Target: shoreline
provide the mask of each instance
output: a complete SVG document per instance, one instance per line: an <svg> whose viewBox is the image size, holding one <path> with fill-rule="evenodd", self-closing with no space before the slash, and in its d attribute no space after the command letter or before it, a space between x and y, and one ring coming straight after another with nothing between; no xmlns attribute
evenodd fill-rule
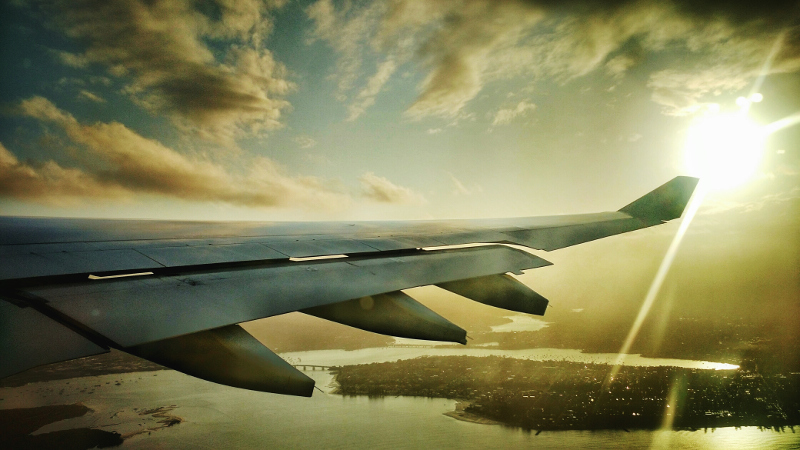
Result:
<svg viewBox="0 0 800 450"><path fill-rule="evenodd" d="M472 403L468 401L457 401L454 410L445 412L442 414L444 415L460 421L485 425L503 425L503 423L498 421L481 416L477 414L471 413L465 411L468 406Z"/></svg>

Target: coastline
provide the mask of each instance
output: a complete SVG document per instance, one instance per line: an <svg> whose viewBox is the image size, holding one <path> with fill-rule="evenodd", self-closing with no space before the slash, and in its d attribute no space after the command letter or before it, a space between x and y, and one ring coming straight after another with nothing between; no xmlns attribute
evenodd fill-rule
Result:
<svg viewBox="0 0 800 450"><path fill-rule="evenodd" d="M465 401L458 401L455 406L454 410L443 413L443 415L447 416L460 421L485 425L502 425L501 422L491 419L473 413L465 412L466 408L470 406L471 402Z"/></svg>

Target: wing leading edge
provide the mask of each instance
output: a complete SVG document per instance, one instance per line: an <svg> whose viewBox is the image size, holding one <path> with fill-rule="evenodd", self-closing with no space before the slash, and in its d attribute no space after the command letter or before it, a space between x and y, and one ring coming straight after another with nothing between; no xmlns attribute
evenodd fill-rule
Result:
<svg viewBox="0 0 800 450"><path fill-rule="evenodd" d="M314 383L260 344L236 324L297 310L333 321L388 335L464 343L465 331L415 301L400 290L433 284L471 299L497 307L543 315L548 301L508 274L551 264L538 256L502 245L436 250L423 248L476 243L515 244L548 251L655 225L680 217L697 183L697 178L677 177L616 212L578 215L491 220L329 223L242 223L127 221L68 219L0 218L0 315L0 378L38 365L120 349L203 379L253 390L310 396ZM56 343L41 336L59 336ZM332 257L308 260L304 257Z"/></svg>

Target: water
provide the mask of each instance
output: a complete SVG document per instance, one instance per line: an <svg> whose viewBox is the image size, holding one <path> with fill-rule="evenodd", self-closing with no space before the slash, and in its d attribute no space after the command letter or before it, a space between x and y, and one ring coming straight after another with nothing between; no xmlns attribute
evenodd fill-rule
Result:
<svg viewBox="0 0 800 450"><path fill-rule="evenodd" d="M602 364L614 364L619 356L615 353L584 353L579 350L542 348L515 350L504 350L487 348L453 347L394 347L370 348L350 351L344 350L325 350L282 353L281 357L293 364L302 364L330 366L362 364L410 359L422 356L507 356L513 358L542 361L565 361ZM649 358L636 354L630 354L625 356L624 365L637 366L673 366L687 368L725 370L737 369L736 365L715 362L662 358Z"/></svg>
<svg viewBox="0 0 800 450"><path fill-rule="evenodd" d="M172 371L129 373L36 383L20 387L0 389L0 409L81 402L95 411L81 417L51 424L38 431L44 432L67 428L94 427L123 434L137 432L157 425L156 419L137 415L140 410L164 406L177 405L171 413L184 418L185 422L175 426L133 436L124 442L123 448L417 448L424 447L470 449L503 447L582 448L614 448L771 449L800 448L800 433L764 431L751 427L690 432L686 431L586 431L544 432L539 435L515 428L458 421L442 414L455 408L454 400L405 397L371 399L363 396L347 397L330 394L332 377L327 371L306 371L326 393L317 392L309 399L254 392L213 384ZM316 355L320 352L303 352Z"/></svg>

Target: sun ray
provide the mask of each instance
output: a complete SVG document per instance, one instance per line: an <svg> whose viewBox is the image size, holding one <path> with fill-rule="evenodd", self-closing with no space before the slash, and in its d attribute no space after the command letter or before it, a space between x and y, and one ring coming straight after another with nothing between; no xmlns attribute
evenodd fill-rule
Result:
<svg viewBox="0 0 800 450"><path fill-rule="evenodd" d="M701 178L679 228L665 254L637 315L618 353L614 364L603 384L608 387L618 373L657 297L676 256L682 241L689 227L711 186L707 179ZM764 98L758 92L772 64L782 45L786 32L784 31L778 35L747 98L742 102L740 110L728 124L723 123L704 132L708 133L707 139L701 139L707 144L715 138L724 138L727 131L740 131L737 127L753 128L751 132L738 135L747 141L746 145L760 147L752 150L759 157L749 159L748 164L755 165L760 158L764 141L768 135L780 130L800 123L800 111L765 126L756 128L754 124L747 122L746 117L752 102L759 102ZM728 137L726 144L740 145ZM713 146L719 149L722 145L712 142Z"/></svg>
<svg viewBox="0 0 800 450"><path fill-rule="evenodd" d="M606 380L606 385L610 384L618 373L634 341L656 298L673 262L685 234L703 200L706 192L705 184L701 180L697 187L693 196L688 205L686 214L667 251L652 282L637 316L629 331L612 368Z"/></svg>
<svg viewBox="0 0 800 450"><path fill-rule="evenodd" d="M769 124L764 127L768 135L778 131L795 125L800 123L800 111L795 113L784 118L778 120Z"/></svg>

